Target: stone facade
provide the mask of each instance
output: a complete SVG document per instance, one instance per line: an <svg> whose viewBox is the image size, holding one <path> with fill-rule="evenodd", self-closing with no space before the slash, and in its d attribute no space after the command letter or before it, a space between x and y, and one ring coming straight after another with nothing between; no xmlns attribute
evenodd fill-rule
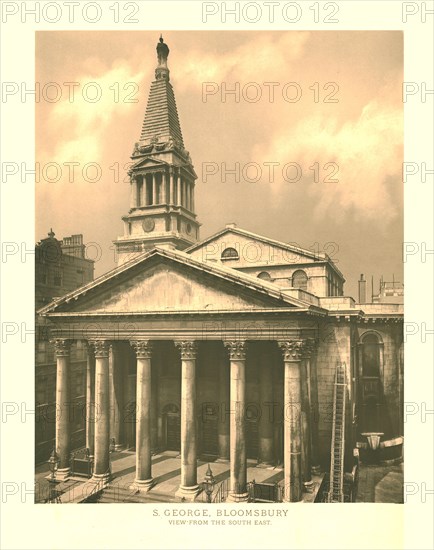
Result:
<svg viewBox="0 0 434 550"><path fill-rule="evenodd" d="M295 503L311 490L312 474L329 469L332 434L333 397L337 365L345 365L345 470L352 471L354 448L366 449L366 432L382 432L387 458L399 458L402 445L402 335L403 309L401 304L358 304L344 293L344 278L330 257L256 235L232 225L200 243L194 205L194 172L188 153L184 150L167 66L168 51L160 41L155 82L152 86L141 141L135 146L133 158L138 160L131 170L132 207L125 220L126 234L115 241L119 254L119 266L93 282L40 309L39 314L48 322L57 353L57 405L62 408L70 387L71 363L65 347L87 346L87 403L99 421L86 423L86 444L95 460L94 479L108 483L110 437L118 448L136 449L135 489L149 492L154 486L151 456L157 449L179 451L181 459L181 481L177 496L190 501L198 494L197 457L217 457L230 462L229 502L244 502L247 498L247 459L283 466L284 500ZM57 447L64 474L68 475L67 453L71 447L71 427L62 420L57 428ZM175 166L183 155L185 172Z"/></svg>

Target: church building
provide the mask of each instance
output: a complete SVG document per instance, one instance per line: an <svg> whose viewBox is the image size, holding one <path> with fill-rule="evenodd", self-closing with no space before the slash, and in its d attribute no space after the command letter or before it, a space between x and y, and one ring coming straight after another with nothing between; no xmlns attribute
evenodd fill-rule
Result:
<svg viewBox="0 0 434 550"><path fill-rule="evenodd" d="M298 502L312 489L312 476L338 469L340 477L353 469L354 455L378 451L381 460L400 460L403 442L403 303L364 303L367 298L357 300L345 295L345 278L330 257L264 237L230 223L214 235L202 240L195 205L196 173L189 153L185 148L168 66L169 49L161 37L157 47L158 62L150 91L140 138L134 146L130 171L130 208L123 218L124 233L115 240L118 267L38 310L48 323L57 359L56 399L58 411L66 410L70 393L71 349L79 343L87 348L87 401L86 446L94 460L93 479L110 485L110 447L136 450L135 487L142 493L159 489L153 474L152 454L166 450L179 451L181 474L177 497L192 502L200 491L197 469L198 458L227 460L231 469L227 501L240 502L249 500L247 459L254 459L258 465L279 465L282 472L283 501ZM70 476L71 425L65 413L56 418L56 451L60 459L58 479Z"/></svg>

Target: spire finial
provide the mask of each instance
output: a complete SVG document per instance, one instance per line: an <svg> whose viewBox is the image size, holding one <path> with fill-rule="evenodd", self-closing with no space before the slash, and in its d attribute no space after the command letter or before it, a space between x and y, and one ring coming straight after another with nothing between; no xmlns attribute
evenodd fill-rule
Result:
<svg viewBox="0 0 434 550"><path fill-rule="evenodd" d="M50 233L49 231L48 235L50 238L54 238L55 234L56 233L54 233L52 228L50 228Z"/></svg>
<svg viewBox="0 0 434 550"><path fill-rule="evenodd" d="M159 42L156 47L157 53L158 64L156 70L156 79L164 79L169 80L169 71L167 65L167 60L169 53L169 48L163 39L162 34L160 34Z"/></svg>

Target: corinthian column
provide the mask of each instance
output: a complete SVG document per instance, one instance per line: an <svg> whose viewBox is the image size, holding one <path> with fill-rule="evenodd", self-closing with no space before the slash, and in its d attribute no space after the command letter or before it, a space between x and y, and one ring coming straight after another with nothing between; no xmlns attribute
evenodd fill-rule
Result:
<svg viewBox="0 0 434 550"><path fill-rule="evenodd" d="M177 174L176 173L177 189L177 206L181 206L182 202L182 178L179 170Z"/></svg>
<svg viewBox="0 0 434 550"><path fill-rule="evenodd" d="M94 456L95 423L95 360L94 349L91 343L86 342L87 354L86 385L86 446L89 450L90 456Z"/></svg>
<svg viewBox="0 0 434 550"><path fill-rule="evenodd" d="M168 203L170 204L174 204L175 202L174 195L175 197L174 180L173 168L170 168L169 175L169 192Z"/></svg>
<svg viewBox="0 0 434 550"><path fill-rule="evenodd" d="M287 502L299 502L302 498L302 481L301 458L302 435L301 426L301 362L303 347L303 340L280 341L278 346L282 349L284 364L284 500Z"/></svg>
<svg viewBox="0 0 434 550"><path fill-rule="evenodd" d="M110 477L109 442L110 412L109 363L109 342L105 340L92 340L95 351L96 368L95 371L95 411L96 415L95 432L95 450L94 473L94 479L99 480L108 481Z"/></svg>
<svg viewBox="0 0 434 550"><path fill-rule="evenodd" d="M181 483L176 495L187 500L193 500L199 491L199 486L197 483L197 444L196 421L196 360L197 346L195 341L182 341L180 342L175 342L175 346L180 350L181 356L182 371L181 378Z"/></svg>
<svg viewBox="0 0 434 550"><path fill-rule="evenodd" d="M156 173L154 172L152 172L152 203L153 205L158 204L157 201L157 188Z"/></svg>
<svg viewBox="0 0 434 550"><path fill-rule="evenodd" d="M110 401L110 439L114 439L115 445L115 450L119 450L123 447L124 441L123 424L123 420L122 416L123 412L123 369L122 360L119 347L119 343L114 343L110 345L109 364Z"/></svg>
<svg viewBox="0 0 434 550"><path fill-rule="evenodd" d="M131 197L130 204L130 208L136 208L138 205L138 184L137 177L133 174L130 179L131 187L131 192L130 199Z"/></svg>
<svg viewBox="0 0 434 550"><path fill-rule="evenodd" d="M306 492L313 492L314 488L312 479L311 442L311 418L310 395L310 359L312 351L311 339L307 339L303 352L303 360L301 364L301 418L302 440L302 471L303 485Z"/></svg>
<svg viewBox="0 0 434 550"><path fill-rule="evenodd" d="M153 483L151 468L151 360L151 344L146 340L141 341L130 341L136 353L137 359L137 390L136 405L137 409L136 426L136 477L133 485L141 491L147 491L152 487Z"/></svg>
<svg viewBox="0 0 434 550"><path fill-rule="evenodd" d="M54 344L57 364L56 379L56 451L60 460L56 476L59 481L65 479L69 476L70 470L71 431L69 405L70 407L70 349L71 341L63 339L55 339Z"/></svg>
<svg viewBox="0 0 434 550"><path fill-rule="evenodd" d="M245 433L245 376L246 354L246 343L243 341L233 341L224 343L228 349L230 361L230 402L231 404L230 413L230 490L227 501L236 502L248 501L247 485L247 467Z"/></svg>
<svg viewBox="0 0 434 550"><path fill-rule="evenodd" d="M315 361L316 350L319 342L313 338L308 338L307 341L308 353L306 357L306 367L308 383L310 414L310 432L311 454L311 472L315 475L320 475L321 469L319 458L319 416L318 393L318 386L317 371Z"/></svg>

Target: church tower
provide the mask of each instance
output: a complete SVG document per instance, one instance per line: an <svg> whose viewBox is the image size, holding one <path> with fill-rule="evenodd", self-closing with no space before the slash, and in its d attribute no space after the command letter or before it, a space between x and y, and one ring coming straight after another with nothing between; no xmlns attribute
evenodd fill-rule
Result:
<svg viewBox="0 0 434 550"><path fill-rule="evenodd" d="M131 200L129 213L122 218L124 225L124 235L114 242L117 254L118 264L122 264L146 250L158 246L183 250L199 240L199 224L195 213L194 198L195 181L197 177L193 167L189 152L185 149L167 62L169 49L161 36L157 48L158 64L155 71L155 78L151 86L140 139L135 145L132 157L133 164L129 171Z"/></svg>

